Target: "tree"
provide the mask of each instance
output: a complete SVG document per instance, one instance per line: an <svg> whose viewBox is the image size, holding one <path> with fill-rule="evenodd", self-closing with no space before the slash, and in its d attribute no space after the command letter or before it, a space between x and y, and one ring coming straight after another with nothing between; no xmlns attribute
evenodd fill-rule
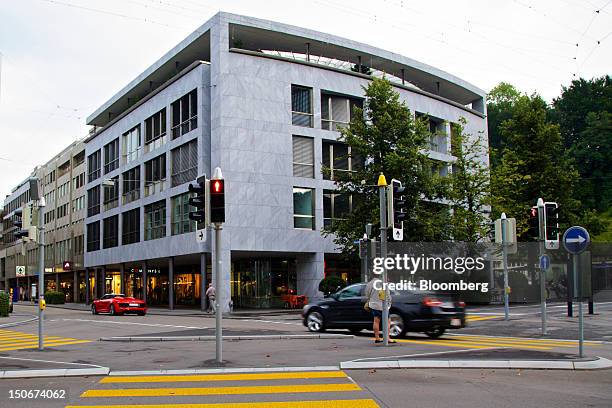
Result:
<svg viewBox="0 0 612 408"><path fill-rule="evenodd" d="M385 175L388 182L393 178L401 180L406 187L406 193L408 216L405 222L405 240L438 240L447 238L448 233L444 223L444 209L432 203L442 196L442 186L431 175L432 162L423 151L430 137L429 129L425 120L414 118L405 103L400 102L398 93L394 91L390 82L385 79L373 79L368 86L364 88L366 98L363 109L355 108L349 125L341 129L339 140L351 146L351 155L355 161L362 161L364 165L352 172L335 172L333 176L337 187L337 193L352 196L353 210L323 229L324 235L333 234L334 242L346 253L354 254L356 249L353 242L362 237L365 223L371 223L375 226L379 226L379 207L378 188L373 187L381 173ZM330 168L323 167L323 173L330 176Z"/></svg>
<svg viewBox="0 0 612 408"><path fill-rule="evenodd" d="M481 134L476 135L466 134L465 129L467 122L465 118L461 118L458 124L453 124L451 132L451 154L457 158L452 167L452 172L447 180L448 184L447 200L453 207L452 224L452 236L456 241L475 242L487 235L489 230L487 213L490 206L490 175L488 161L484 160L487 150L482 141Z"/></svg>
<svg viewBox="0 0 612 408"><path fill-rule="evenodd" d="M561 97L554 99L553 104L554 109L552 115L554 119L561 127L562 133L566 147L571 147L576 145L582 137L581 133L584 131L587 125L586 119L589 113L593 112L597 113L605 111L612 113L612 78L608 75L603 77L588 80L581 78L577 80L573 80L569 87L562 87Z"/></svg>
<svg viewBox="0 0 612 408"><path fill-rule="evenodd" d="M539 95L535 94L531 96L521 95L514 104L511 117L503 121L499 127L500 134L505 143L500 153L499 163L492 171L493 214L496 219L502 211L517 218L518 234L525 235L527 225L527 210L536 203L538 197L557 202L560 208L560 223L566 227L580 219L582 214L580 203L573 194L578 178L578 173L572 159L564 147L559 126L547 120L547 105Z"/></svg>
<svg viewBox="0 0 612 408"><path fill-rule="evenodd" d="M489 146L493 149L493 153L504 146L504 142L500 133L500 124L511 117L514 106L521 95L519 91L512 85L505 82L500 82L496 87L491 90L487 96L487 116L488 126ZM492 165L497 164L497 157L493 154L491 158Z"/></svg>

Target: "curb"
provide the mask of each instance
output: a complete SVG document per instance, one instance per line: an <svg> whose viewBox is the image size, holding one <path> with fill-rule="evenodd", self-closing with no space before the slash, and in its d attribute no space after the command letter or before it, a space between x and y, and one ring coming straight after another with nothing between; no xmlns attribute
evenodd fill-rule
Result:
<svg viewBox="0 0 612 408"><path fill-rule="evenodd" d="M84 376L107 375L110 373L110 368L104 367L97 368L71 369L52 369L30 370L22 370L0 371L0 379L19 378L30 378L53 377L67 377Z"/></svg>
<svg viewBox="0 0 612 408"><path fill-rule="evenodd" d="M125 376L148 375L180 375L203 374L243 373L276 372L289 372L312 371L338 371L341 369L337 366L294 367L285 367L247 368L223 368L201 369L182 369L174 370L170 369L164 370L123 371L118 371L110 372L108 376Z"/></svg>
<svg viewBox="0 0 612 408"><path fill-rule="evenodd" d="M231 341L252 340L284 340L307 339L342 339L353 338L353 335L333 334L297 334L295 335L256 335L234 336L223 336L223 340ZM216 337L213 335L208 335L204 336L166 336L162 337L156 336L120 337L103 337L99 339L100 341L121 342L141 342L164 341L215 341Z"/></svg>
<svg viewBox="0 0 612 408"><path fill-rule="evenodd" d="M597 357L592 360L480 360L391 360L371 362L349 361L340 363L340 369L380 369L423 368L463 369L467 368L476 369L534 369L557 370L589 370L608 369L612 368L612 361L601 357Z"/></svg>
<svg viewBox="0 0 612 408"><path fill-rule="evenodd" d="M15 322L0 324L0 329L9 327L13 327L23 325L38 320L38 317L34 317L27 320Z"/></svg>

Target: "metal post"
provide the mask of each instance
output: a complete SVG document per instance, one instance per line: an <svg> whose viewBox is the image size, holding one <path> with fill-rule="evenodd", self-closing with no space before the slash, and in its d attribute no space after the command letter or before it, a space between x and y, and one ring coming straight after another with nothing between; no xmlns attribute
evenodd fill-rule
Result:
<svg viewBox="0 0 612 408"><path fill-rule="evenodd" d="M145 261L143 262L142 263L142 299L146 304L147 302L147 288L148 290L147 281L147 274L148 266L146 261Z"/></svg>
<svg viewBox="0 0 612 408"><path fill-rule="evenodd" d="M508 321L509 319L509 295L508 290L509 286L508 277L508 269L507 246L506 238L507 226L507 218L505 213L501 213L501 229L502 241L503 263L504 292L504 312L505 320Z"/></svg>
<svg viewBox="0 0 612 408"><path fill-rule="evenodd" d="M579 260L577 254L572 255L573 259L574 285L574 291L573 296L577 299L578 303L579 325L579 356L581 359L584 355L583 345L584 341L583 309L582 294L581 281L579 278Z"/></svg>
<svg viewBox="0 0 612 408"><path fill-rule="evenodd" d="M73 303L78 303L78 271L75 269L73 272Z"/></svg>
<svg viewBox="0 0 612 408"><path fill-rule="evenodd" d="M90 283L90 272L89 274L90 269L89 268L85 268L85 303L87 306L90 302L90 290L91 292Z"/></svg>
<svg viewBox="0 0 612 408"><path fill-rule="evenodd" d="M541 306L541 331L542 335L547 335L547 315L546 294L546 290L545 286L546 282L546 270L540 267L540 284ZM538 209L539 227L539 258L544 254L544 241L545 237L544 224L544 202L542 198L538 198L537 205Z"/></svg>
<svg viewBox="0 0 612 408"><path fill-rule="evenodd" d="M44 350L43 323L44 319L44 310L41 305L44 301L44 255L44 247L45 243L44 238L44 223L43 219L44 213L44 207L39 199L38 212L38 225L39 235L38 239L39 251L39 261L38 259L39 266L38 289L38 303L39 307L38 324L38 350Z"/></svg>
<svg viewBox="0 0 612 408"><path fill-rule="evenodd" d="M222 308L223 303L222 294L223 287L221 283L222 279L222 274L221 267L222 269L221 250L221 237L222 223L215 223L215 299L216 328L215 332L216 354L216 362L220 364L222 363L222 316L223 311Z"/></svg>
<svg viewBox="0 0 612 408"><path fill-rule="evenodd" d="M386 188L386 181L382 186L379 179L379 190L380 222L381 227L380 232L381 258L385 258L387 254L387 211ZM383 346L388 346L389 338L388 322L389 317L388 310L388 300L385 295L383 302L382 320L383 342ZM387 283L387 273L386 268L383 268L383 285ZM386 287L383 286L383 291L384 289L386 294Z"/></svg>

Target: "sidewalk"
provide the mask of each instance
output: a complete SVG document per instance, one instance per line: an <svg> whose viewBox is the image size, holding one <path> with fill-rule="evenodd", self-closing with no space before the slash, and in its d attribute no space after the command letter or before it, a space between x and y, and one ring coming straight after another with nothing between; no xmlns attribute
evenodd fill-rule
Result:
<svg viewBox="0 0 612 408"><path fill-rule="evenodd" d="M286 315L298 315L301 313L301 309L238 309L229 314L228 317L252 317L263 316ZM186 316L210 316L214 314L204 312L195 308L191 309L185 308L170 310L166 308L153 307L149 308L147 313L151 315ZM47 304L47 308L55 308L71 310L87 311L91 311L91 305L86 305L82 303L65 303L67 304L53 305ZM35 311L37 307L37 304L26 302L14 303L20 306L31 306Z"/></svg>

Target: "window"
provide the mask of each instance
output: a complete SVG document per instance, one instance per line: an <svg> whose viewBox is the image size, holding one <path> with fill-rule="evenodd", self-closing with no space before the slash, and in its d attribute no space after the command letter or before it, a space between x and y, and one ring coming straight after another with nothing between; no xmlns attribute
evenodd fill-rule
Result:
<svg viewBox="0 0 612 408"><path fill-rule="evenodd" d="M85 207L85 196L81 196L73 200L72 207L72 211L75 212L81 210Z"/></svg>
<svg viewBox="0 0 612 408"><path fill-rule="evenodd" d="M87 224L87 252L96 251L100 249L100 223L101 222L97 221L92 223Z"/></svg>
<svg viewBox="0 0 612 408"><path fill-rule="evenodd" d="M166 206L165 199L146 206L145 207L145 240L151 240L161 238L166 235Z"/></svg>
<svg viewBox="0 0 612 408"><path fill-rule="evenodd" d="M137 159L141 154L140 124L133 128L127 132L123 134L123 151L124 163L128 163Z"/></svg>
<svg viewBox="0 0 612 408"><path fill-rule="evenodd" d="M104 146L104 173L106 174L118 168L119 160L119 140L115 139L109 143Z"/></svg>
<svg viewBox="0 0 612 408"><path fill-rule="evenodd" d="M322 128L328 130L339 131L341 127L346 126L351 120L353 113L353 108L357 107L362 108L363 104L362 100L360 99L322 93L321 96L321 104Z"/></svg>
<svg viewBox="0 0 612 408"><path fill-rule="evenodd" d="M314 141L312 138L299 136L293 136L293 175L296 177L301 177L314 178Z"/></svg>
<svg viewBox="0 0 612 408"><path fill-rule="evenodd" d="M51 223L55 218L55 210L51 210L44 213L44 223L47 224Z"/></svg>
<svg viewBox="0 0 612 408"><path fill-rule="evenodd" d="M324 175L324 179L334 179L335 176L343 172L356 171L361 169L363 164L362 160L357 154L353 154L351 147L345 144L336 142L323 141L322 145L323 149L322 155L323 161L322 166L329 168L329 174L325 173Z"/></svg>
<svg viewBox="0 0 612 408"><path fill-rule="evenodd" d="M103 248L107 248L116 247L118 244L118 214L104 219L103 222Z"/></svg>
<svg viewBox="0 0 612 408"><path fill-rule="evenodd" d="M88 207L87 216L90 217L100 213L100 187L99 185L88 190L87 195L87 203Z"/></svg>
<svg viewBox="0 0 612 408"><path fill-rule="evenodd" d="M85 182L85 173L82 173L73 178L73 189L75 190L84 186Z"/></svg>
<svg viewBox="0 0 612 408"><path fill-rule="evenodd" d="M197 127L197 90L194 90L172 103L172 138L175 139L189 132Z"/></svg>
<svg viewBox="0 0 612 408"><path fill-rule="evenodd" d="M327 227L331 226L336 220L343 219L346 215L352 211L352 198L350 195L338 193L333 190L324 190L323 195L323 206L324 226Z"/></svg>
<svg viewBox="0 0 612 408"><path fill-rule="evenodd" d="M68 203L61 205L58 207L57 208L57 217L58 219L64 217L68 214Z"/></svg>
<svg viewBox="0 0 612 408"><path fill-rule="evenodd" d="M292 108L292 124L298 126L309 127L313 127L312 97L312 89L310 88L294 85L291 86Z"/></svg>
<svg viewBox="0 0 612 408"><path fill-rule="evenodd" d="M84 162L85 158L85 150L82 150L82 151L78 153L73 156L73 167L76 167L80 165Z"/></svg>
<svg viewBox="0 0 612 408"><path fill-rule="evenodd" d="M71 183L67 182L58 187L58 191L57 193L58 197L62 197L68 194L70 189L70 184Z"/></svg>
<svg viewBox="0 0 612 408"><path fill-rule="evenodd" d="M460 135L460 125L456 123L451 123L450 127L451 139L451 154L456 157L460 156L462 148L461 144Z"/></svg>
<svg viewBox="0 0 612 408"><path fill-rule="evenodd" d="M172 198L172 235L176 235L195 231L196 227L195 222L190 220L189 217L190 206L188 202L190 194L189 193L185 193Z"/></svg>
<svg viewBox="0 0 612 408"><path fill-rule="evenodd" d="M137 208L130 211L124 212L122 215L122 245L125 245L140 242L140 208Z"/></svg>
<svg viewBox="0 0 612 408"><path fill-rule="evenodd" d="M78 235L80 236L76 236L73 238L74 246L74 255L82 255L84 252L84 235Z"/></svg>
<svg viewBox="0 0 612 408"><path fill-rule="evenodd" d="M122 177L123 179L123 204L131 202L140 198L140 166L137 166L123 173Z"/></svg>
<svg viewBox="0 0 612 408"><path fill-rule="evenodd" d="M165 153L144 163L145 164L145 196L147 196L160 192L164 190L164 184L163 182L166 178L166 156Z"/></svg>
<svg viewBox="0 0 612 408"><path fill-rule="evenodd" d="M119 178L120 177L116 176L111 179L113 185L104 185L103 189L104 199L103 197L104 210L106 211L114 208L118 206L119 186Z"/></svg>
<svg viewBox="0 0 612 408"><path fill-rule="evenodd" d="M95 180L100 177L101 159L101 154L99 150L88 156L88 182L91 182Z"/></svg>
<svg viewBox="0 0 612 408"><path fill-rule="evenodd" d="M293 187L293 194L294 218L294 228L315 230L314 202L314 190L309 188L301 188Z"/></svg>
<svg viewBox="0 0 612 408"><path fill-rule="evenodd" d="M145 153L154 150L164 144L166 140L166 108L165 108L145 120Z"/></svg>
<svg viewBox="0 0 612 408"><path fill-rule="evenodd" d="M431 135L430 135L427 148L432 151L447 154L447 144L446 123L443 119L435 118L419 112L416 112L416 118L426 122L429 128Z"/></svg>
<svg viewBox="0 0 612 408"><path fill-rule="evenodd" d="M197 164L198 159L197 146L197 141L194 140L190 142L172 150L172 156L171 185L173 187L195 180L197 177Z"/></svg>

